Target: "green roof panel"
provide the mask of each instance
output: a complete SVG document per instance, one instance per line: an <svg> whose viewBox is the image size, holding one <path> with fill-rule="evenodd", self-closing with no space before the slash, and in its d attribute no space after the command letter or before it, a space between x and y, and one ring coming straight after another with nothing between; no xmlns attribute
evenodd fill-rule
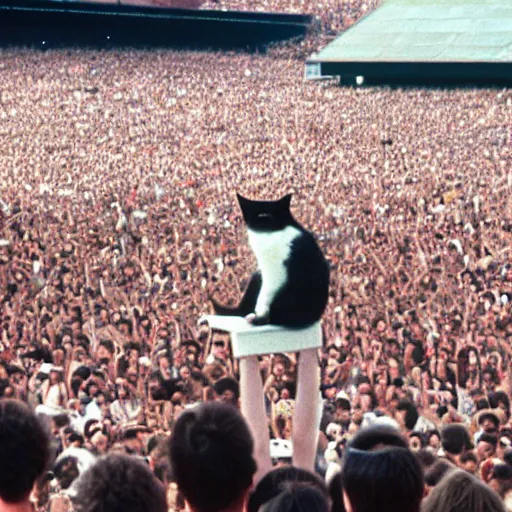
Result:
<svg viewBox="0 0 512 512"><path fill-rule="evenodd" d="M361 75L379 81L386 81L386 77L400 77L404 79L444 78L466 82L487 80L512 83L512 0L509 5L502 0L387 0L377 9L362 19L318 53L310 58L307 64L320 66L321 75L338 75L347 77Z"/></svg>

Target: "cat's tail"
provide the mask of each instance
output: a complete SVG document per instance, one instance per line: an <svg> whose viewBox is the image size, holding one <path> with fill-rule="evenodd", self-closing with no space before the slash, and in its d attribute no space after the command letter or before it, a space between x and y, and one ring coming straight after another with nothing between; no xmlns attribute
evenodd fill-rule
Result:
<svg viewBox="0 0 512 512"><path fill-rule="evenodd" d="M262 283L262 278L260 272L255 272L252 276L238 307L227 307L220 304L210 294L208 298L212 305L216 314L222 316L238 316L245 317L254 312Z"/></svg>
<svg viewBox="0 0 512 512"><path fill-rule="evenodd" d="M209 300L213 306L216 315L223 316L243 316L240 311L239 307L233 308L235 307L230 307L224 306L217 302L213 297L209 297Z"/></svg>

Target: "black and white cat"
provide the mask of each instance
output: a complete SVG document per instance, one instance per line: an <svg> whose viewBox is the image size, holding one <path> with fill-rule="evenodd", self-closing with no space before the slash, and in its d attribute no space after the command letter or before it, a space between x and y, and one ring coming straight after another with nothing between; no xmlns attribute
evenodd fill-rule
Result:
<svg viewBox="0 0 512 512"><path fill-rule="evenodd" d="M313 324L319 320L325 309L328 300L329 270L327 262L313 235L302 227L293 217L290 211L291 194L277 201L255 201L247 199L237 194L238 199L247 228L249 244L257 259L258 269L253 275L238 308L229 308L222 306L212 299L216 314L223 315L243 316L256 325L272 324L293 328L302 328Z"/></svg>

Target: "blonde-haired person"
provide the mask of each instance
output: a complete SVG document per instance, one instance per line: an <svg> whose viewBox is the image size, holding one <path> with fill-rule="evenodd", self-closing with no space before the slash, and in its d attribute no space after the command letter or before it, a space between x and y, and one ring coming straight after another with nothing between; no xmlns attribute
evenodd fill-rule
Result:
<svg viewBox="0 0 512 512"><path fill-rule="evenodd" d="M506 512L506 508L497 494L486 485L470 474L461 470L454 470L449 472L433 490L425 500L420 512Z"/></svg>

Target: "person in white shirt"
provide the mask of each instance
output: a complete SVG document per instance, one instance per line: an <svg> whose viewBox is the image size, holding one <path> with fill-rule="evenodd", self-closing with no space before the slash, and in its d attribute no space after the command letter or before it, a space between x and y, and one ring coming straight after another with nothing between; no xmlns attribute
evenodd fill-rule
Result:
<svg viewBox="0 0 512 512"><path fill-rule="evenodd" d="M48 379L43 382L41 386L41 394L42 404L49 408L59 409L65 406L68 400L68 395L66 385L63 379L63 368L54 366L50 370Z"/></svg>
<svg viewBox="0 0 512 512"><path fill-rule="evenodd" d="M117 379L116 384L116 393L117 399L110 405L110 412L114 421L121 424L132 423L136 423L142 411L142 406L140 401L134 395L125 379Z"/></svg>

